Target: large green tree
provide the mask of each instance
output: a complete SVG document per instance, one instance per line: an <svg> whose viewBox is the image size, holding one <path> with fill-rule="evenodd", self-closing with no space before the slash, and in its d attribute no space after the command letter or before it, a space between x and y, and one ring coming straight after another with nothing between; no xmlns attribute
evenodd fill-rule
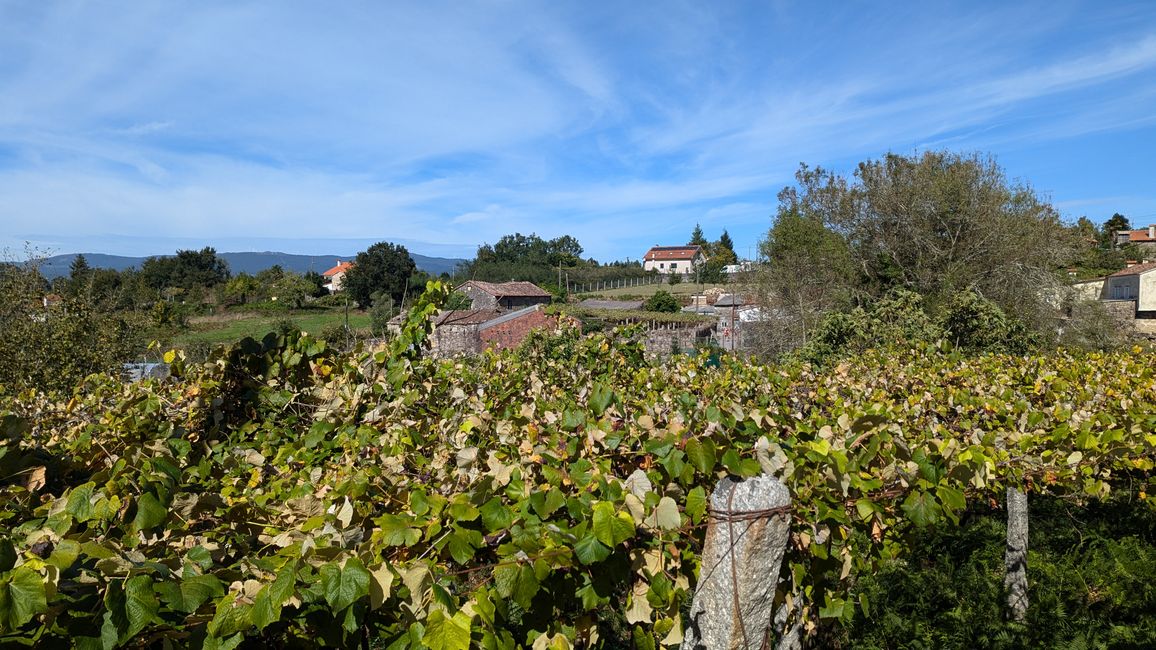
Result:
<svg viewBox="0 0 1156 650"><path fill-rule="evenodd" d="M34 264L0 264L0 331L5 333L0 338L0 392L33 388L48 391L69 391L88 374L100 372L118 373L125 362L130 361L143 344L139 337L145 326L141 318L133 314L100 312L91 305L87 291L67 296L61 305L47 298L48 285Z"/></svg>
<svg viewBox="0 0 1156 650"><path fill-rule="evenodd" d="M356 256L353 267L345 275L342 286L360 306L369 307L373 302L373 294L378 293L391 297L397 305L402 303L409 279L416 269L414 261L404 246L387 242L378 242Z"/></svg>
<svg viewBox="0 0 1156 650"><path fill-rule="evenodd" d="M1058 213L1026 184L1010 181L991 157L944 152L929 152L913 156L890 155L861 163L851 179L820 168L801 167L796 176L797 183L779 194L779 216L761 251L770 264L763 281L772 297L800 323L803 340L817 313L843 305L862 304L901 289L919 294L926 309L938 313L959 293L968 290L992 302L1011 317L1041 332L1055 332L1056 300L1061 284L1060 272L1074 261L1079 251L1078 235L1061 223Z"/></svg>
<svg viewBox="0 0 1156 650"><path fill-rule="evenodd" d="M853 183L826 170L802 168L797 176L799 187L790 191L791 200L844 238L861 277L860 289L875 297L899 287L920 293L932 306L942 304L958 291L970 288L1012 313L1032 321L1047 311L1047 293L1059 283L1056 271L1071 263L1078 247L1054 208L1025 184L1010 181L992 158L948 152L927 152L918 156L889 155L859 164Z"/></svg>
<svg viewBox="0 0 1156 650"><path fill-rule="evenodd" d="M540 283L557 283L560 270L570 270L598 265L593 260L585 261L581 258L584 249L575 237L567 235L547 240L535 234L526 235L516 233L504 236L493 245L485 244L478 248L475 259L463 266L461 274L474 279L493 281L524 280Z"/></svg>
<svg viewBox="0 0 1156 650"><path fill-rule="evenodd" d="M145 260L141 268L142 279L149 286L157 290L170 289L183 289L187 291L212 288L227 281L230 276L228 264L224 259L218 256L212 247L205 247L199 251L189 250L178 250L175 256L151 257Z"/></svg>
<svg viewBox="0 0 1156 650"><path fill-rule="evenodd" d="M759 279L759 291L764 305L779 316L774 325L769 325L757 338L764 352L776 354L807 344L815 327L825 313L848 303L852 290L855 273L851 254L844 239L826 226L820 216L812 213L792 189L780 193L779 211L773 226L760 246L760 253L767 263Z"/></svg>
<svg viewBox="0 0 1156 650"><path fill-rule="evenodd" d="M1132 229L1130 221L1123 215L1119 213L1114 213L1103 225L1100 235L1101 246L1105 248L1113 248L1116 244L1116 233L1121 230L1128 230Z"/></svg>
<svg viewBox="0 0 1156 650"><path fill-rule="evenodd" d="M724 229L717 242L719 250L725 250L729 251L733 254L735 253L734 248L733 241L726 229Z"/></svg>

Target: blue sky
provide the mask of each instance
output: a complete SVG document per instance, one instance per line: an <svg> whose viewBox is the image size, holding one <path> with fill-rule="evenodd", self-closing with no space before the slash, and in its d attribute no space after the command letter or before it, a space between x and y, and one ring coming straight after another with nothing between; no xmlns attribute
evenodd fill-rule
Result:
<svg viewBox="0 0 1156 650"><path fill-rule="evenodd" d="M1027 181L1072 220L1084 214L1098 222L1119 211L1142 225L1156 220L1156 2L587 2L165 1L0 0L0 248L143 255L211 245L222 251L255 250L346 254L387 239L428 255L471 256L478 245L516 231L550 237L572 233L597 260L639 258L651 244L683 244L697 221L712 239L726 227L744 256L768 230L780 191L801 161L849 173L861 159L933 149L991 152L1011 177Z"/></svg>

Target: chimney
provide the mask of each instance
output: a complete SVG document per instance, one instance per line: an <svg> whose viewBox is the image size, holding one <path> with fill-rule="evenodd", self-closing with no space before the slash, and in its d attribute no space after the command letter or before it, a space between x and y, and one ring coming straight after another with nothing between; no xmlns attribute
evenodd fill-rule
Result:
<svg viewBox="0 0 1156 650"><path fill-rule="evenodd" d="M1156 225L1148 225L1148 238L1151 240L1156 240Z"/></svg>

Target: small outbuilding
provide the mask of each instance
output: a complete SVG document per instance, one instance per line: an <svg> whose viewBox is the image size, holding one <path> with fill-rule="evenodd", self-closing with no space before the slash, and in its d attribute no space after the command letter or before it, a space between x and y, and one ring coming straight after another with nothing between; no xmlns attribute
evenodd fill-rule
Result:
<svg viewBox="0 0 1156 650"><path fill-rule="evenodd" d="M538 305L545 305L551 302L553 295L530 282L518 281L499 283L470 280L459 286L457 290L470 299L472 310L496 309L501 310L511 310Z"/></svg>

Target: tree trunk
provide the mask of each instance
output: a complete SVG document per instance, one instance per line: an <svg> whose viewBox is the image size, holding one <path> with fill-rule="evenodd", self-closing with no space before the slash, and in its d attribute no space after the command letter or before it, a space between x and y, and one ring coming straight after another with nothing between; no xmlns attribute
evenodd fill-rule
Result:
<svg viewBox="0 0 1156 650"><path fill-rule="evenodd" d="M1007 541L1005 559L1005 585L1011 619L1023 622L1029 604L1027 570L1028 532L1028 503L1026 494L1015 488L1007 488Z"/></svg>

